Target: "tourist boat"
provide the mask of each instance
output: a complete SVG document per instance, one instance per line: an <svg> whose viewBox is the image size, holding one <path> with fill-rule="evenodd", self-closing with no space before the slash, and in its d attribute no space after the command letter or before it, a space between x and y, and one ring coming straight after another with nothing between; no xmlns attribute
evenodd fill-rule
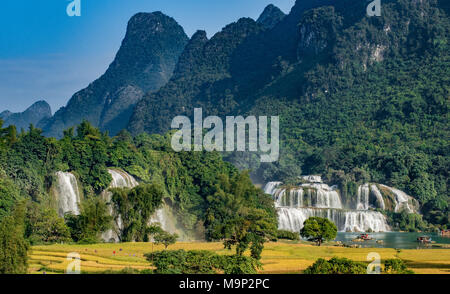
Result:
<svg viewBox="0 0 450 294"><path fill-rule="evenodd" d="M421 236L417 238L417 241L423 243L430 243L432 242L431 237L427 236Z"/></svg>
<svg viewBox="0 0 450 294"><path fill-rule="evenodd" d="M355 242L362 242L372 240L373 238L369 235L365 233L361 234L356 238L351 241Z"/></svg>
<svg viewBox="0 0 450 294"><path fill-rule="evenodd" d="M372 237L370 235L366 234L362 234L358 237L361 239L365 241L372 240Z"/></svg>

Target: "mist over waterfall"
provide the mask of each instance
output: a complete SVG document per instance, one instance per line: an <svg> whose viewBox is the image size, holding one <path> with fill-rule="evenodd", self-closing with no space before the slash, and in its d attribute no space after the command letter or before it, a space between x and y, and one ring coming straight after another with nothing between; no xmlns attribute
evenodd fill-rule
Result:
<svg viewBox="0 0 450 294"><path fill-rule="evenodd" d="M271 194L278 212L278 229L299 232L303 226L304 221L310 217L322 217L327 218L335 223L339 231L364 232L369 231L378 232L389 231L390 229L383 214L372 209L379 208L384 209L385 205L383 197L376 185L365 184L358 187L357 195L352 200L348 207L344 207L340 194L336 186L330 186L322 182L320 176L303 176L302 179L305 183L294 187L290 186L284 186L282 182L268 182L264 189L267 194Z"/></svg>
<svg viewBox="0 0 450 294"><path fill-rule="evenodd" d="M76 215L80 213L79 209L80 197L80 193L76 177L72 174L67 172L62 172L60 171L56 173L57 182L55 189L55 193L58 205L58 214L63 218L64 214L70 212Z"/></svg>

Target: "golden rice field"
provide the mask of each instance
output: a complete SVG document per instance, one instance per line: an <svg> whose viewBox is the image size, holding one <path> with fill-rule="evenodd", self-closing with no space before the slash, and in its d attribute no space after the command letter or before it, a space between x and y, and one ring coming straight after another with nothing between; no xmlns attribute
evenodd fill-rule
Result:
<svg viewBox="0 0 450 294"><path fill-rule="evenodd" d="M285 242L267 243L262 254L262 260L263 268L260 273L275 274L287 274L300 273L318 258L345 257L353 260L366 262L367 255L371 252L376 252L381 255L382 260L397 257L403 259L414 272L420 274L450 274L450 249L404 249L399 251L387 248L346 248L329 245L319 247L303 243ZM152 268L143 255L150 252L164 249L162 245L157 246L150 243L128 243L112 244L106 243L104 244L82 245L63 245L33 246L29 254L29 273L33 274L52 273L64 273L67 266L72 261L67 259L67 254L74 252L79 254L81 258L81 273L101 273L107 271L119 271L126 268L131 268L139 270ZM232 251L223 249L222 243L191 242L187 243L180 242L170 246L167 250L183 249L188 250L210 250L220 254L232 254Z"/></svg>

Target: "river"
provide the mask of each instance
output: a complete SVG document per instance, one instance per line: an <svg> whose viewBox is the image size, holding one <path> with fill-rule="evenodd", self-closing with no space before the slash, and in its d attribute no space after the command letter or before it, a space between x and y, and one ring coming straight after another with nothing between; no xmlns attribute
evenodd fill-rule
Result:
<svg viewBox="0 0 450 294"><path fill-rule="evenodd" d="M338 232L337 237L334 241L340 241L346 244L358 244L363 247L386 248L412 249L423 248L436 248L438 247L433 247L417 242L417 237L422 236L429 236L434 241L438 244L450 244L450 237L442 237L435 233L414 233L392 232L386 232L372 233L368 234L373 238L373 240L362 242L353 242L351 241L360 235L357 233L350 233ZM376 240L383 240L383 243L377 243Z"/></svg>

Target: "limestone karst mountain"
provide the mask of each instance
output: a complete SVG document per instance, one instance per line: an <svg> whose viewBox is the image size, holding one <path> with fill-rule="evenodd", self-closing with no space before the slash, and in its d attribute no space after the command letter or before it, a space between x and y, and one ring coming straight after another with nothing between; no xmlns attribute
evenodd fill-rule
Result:
<svg viewBox="0 0 450 294"><path fill-rule="evenodd" d="M85 119L102 130L108 131L113 135L125 128L134 106L146 92L152 92L156 91L167 82L170 78L179 56L187 43L188 39L182 27L172 18L167 16L160 12L152 13L138 13L130 19L125 37L119 50L114 60L104 74L86 88L74 94L66 106L57 111L51 119L41 126L47 136L61 137L64 129L77 125Z"/></svg>
<svg viewBox="0 0 450 294"><path fill-rule="evenodd" d="M52 113L51 114L51 109L49 105L46 101L40 100L42 101L38 101L28 108L23 112L19 113L13 113L9 111L4 111L0 113L0 117L4 122L3 126L15 125L18 131L22 129L27 130L30 124L37 125L42 121L47 119L51 117Z"/></svg>

